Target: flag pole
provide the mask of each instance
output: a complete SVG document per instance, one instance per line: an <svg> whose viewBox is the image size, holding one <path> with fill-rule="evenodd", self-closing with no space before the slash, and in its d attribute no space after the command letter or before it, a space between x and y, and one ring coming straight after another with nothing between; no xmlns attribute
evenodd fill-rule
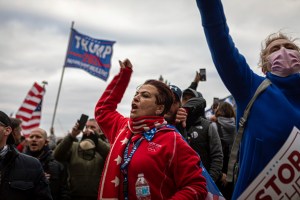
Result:
<svg viewBox="0 0 300 200"><path fill-rule="evenodd" d="M51 127L52 131L54 128L54 122L56 114L57 107L59 99L62 83L64 74L65 66L63 66L61 77L58 90L58 94L57 94L55 106L52 120ZM68 52L70 49L70 43L72 34L72 30L74 26L74 21L72 21L71 25L71 29L69 37L69 41L66 54L65 59L64 65L65 65L67 57Z"/></svg>

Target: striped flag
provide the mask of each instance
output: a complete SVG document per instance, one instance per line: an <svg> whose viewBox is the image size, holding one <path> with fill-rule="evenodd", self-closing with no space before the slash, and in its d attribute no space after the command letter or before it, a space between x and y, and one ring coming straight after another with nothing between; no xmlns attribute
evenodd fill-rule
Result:
<svg viewBox="0 0 300 200"><path fill-rule="evenodd" d="M41 118L41 111L43 96L45 93L45 88L35 82L30 90L27 95L23 103L16 114L16 118L18 118L22 120L22 132L25 137L29 134L33 128L39 127Z"/></svg>

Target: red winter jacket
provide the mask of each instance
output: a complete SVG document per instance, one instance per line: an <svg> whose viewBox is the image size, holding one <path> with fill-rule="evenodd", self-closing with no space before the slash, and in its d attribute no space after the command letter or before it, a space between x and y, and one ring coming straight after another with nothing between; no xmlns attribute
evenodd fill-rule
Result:
<svg viewBox="0 0 300 200"><path fill-rule="evenodd" d="M201 199L205 199L207 194L206 185L206 181L202 174L202 169L199 167L200 159L193 149L184 141L180 135L170 128L164 128L157 131L152 141L143 140L132 158L128 167L128 192L130 200L136 200L135 189L135 183L139 173L143 173L150 186L151 198L156 200L165 199L182 200ZM103 132L111 143L111 150L107 158L106 164L102 175L102 179L100 183L98 199L124 199L123 190L123 184L124 177L119 168L123 162L123 156L124 150L128 141L132 135L128 127L129 118L126 118L116 111L117 106L120 102L127 87L131 76L132 70L129 68L123 68L120 72L110 83L97 103L95 111L95 117ZM133 143L139 139L142 135L137 135L132 138L132 141L129 145L129 151L132 147Z"/></svg>

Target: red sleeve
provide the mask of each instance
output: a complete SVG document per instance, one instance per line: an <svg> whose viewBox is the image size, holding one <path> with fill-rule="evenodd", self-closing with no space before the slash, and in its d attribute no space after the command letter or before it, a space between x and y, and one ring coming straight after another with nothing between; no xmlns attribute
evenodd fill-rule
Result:
<svg viewBox="0 0 300 200"><path fill-rule="evenodd" d="M174 159L174 164L173 168L175 177L175 181L177 185L177 191L171 200L188 200L193 199L204 200L207 195L206 182L205 178L202 174L202 169L200 166L200 158L194 150L183 140L179 134L176 134L176 147Z"/></svg>
<svg viewBox="0 0 300 200"><path fill-rule="evenodd" d="M95 118L101 129L111 143L113 143L116 135L119 133L119 129L123 127L128 120L128 119L116 111L118 105L121 101L127 87L129 83L132 72L132 68L121 68L119 74L116 75L107 87L97 103L95 109Z"/></svg>

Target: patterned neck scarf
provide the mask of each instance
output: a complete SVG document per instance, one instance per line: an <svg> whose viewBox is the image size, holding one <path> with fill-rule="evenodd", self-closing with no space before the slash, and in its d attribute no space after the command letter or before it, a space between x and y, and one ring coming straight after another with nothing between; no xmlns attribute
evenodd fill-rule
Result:
<svg viewBox="0 0 300 200"><path fill-rule="evenodd" d="M162 116L142 116L144 117L133 118L135 119L130 119L128 122L128 126L130 130L133 134L143 134L146 140L147 139L149 142L154 137L154 133L155 135L157 129L167 124L167 123Z"/></svg>

